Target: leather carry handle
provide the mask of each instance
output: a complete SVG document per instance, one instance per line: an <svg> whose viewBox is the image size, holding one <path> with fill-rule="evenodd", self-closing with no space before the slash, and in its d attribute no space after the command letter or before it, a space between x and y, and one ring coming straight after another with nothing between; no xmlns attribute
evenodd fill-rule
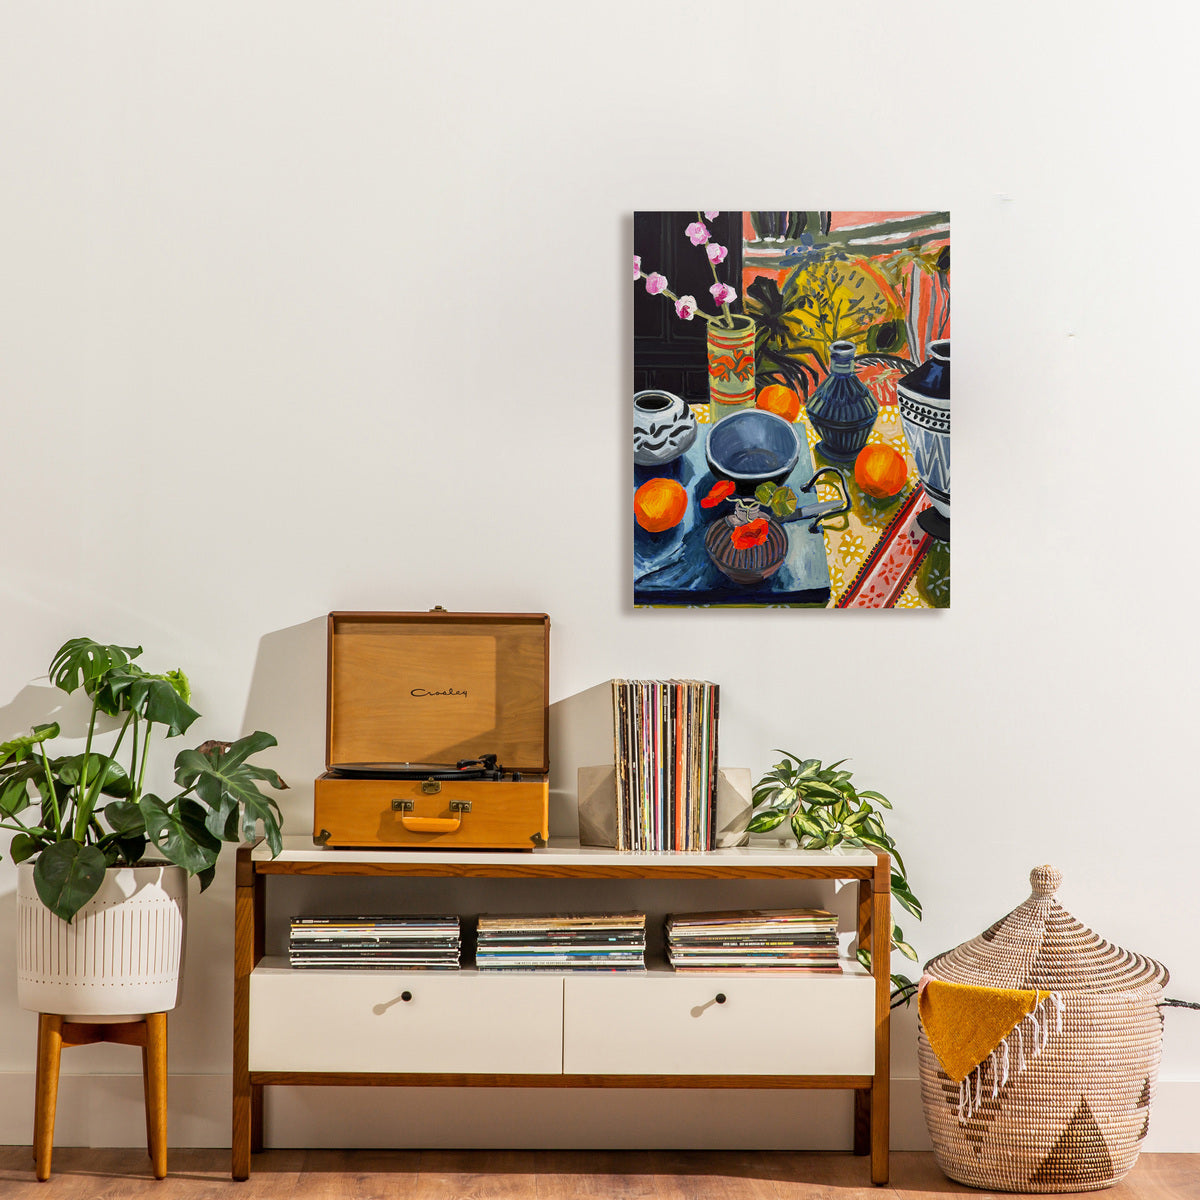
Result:
<svg viewBox="0 0 1200 1200"><path fill-rule="evenodd" d="M462 819L461 814L451 818L414 816L404 813L400 818L403 827L410 832L433 833L450 833L455 832L461 827Z"/></svg>

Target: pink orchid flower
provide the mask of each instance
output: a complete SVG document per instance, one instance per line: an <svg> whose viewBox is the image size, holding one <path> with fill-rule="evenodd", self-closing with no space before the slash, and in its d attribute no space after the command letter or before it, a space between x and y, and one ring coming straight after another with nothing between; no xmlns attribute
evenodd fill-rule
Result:
<svg viewBox="0 0 1200 1200"><path fill-rule="evenodd" d="M693 245L701 245L708 242L710 235L709 231L705 225L699 220L688 225L685 230L685 234L690 240Z"/></svg>
<svg viewBox="0 0 1200 1200"><path fill-rule="evenodd" d="M667 278L655 271L646 277L646 289L649 294L653 295L661 293L667 288L668 282Z"/></svg>
<svg viewBox="0 0 1200 1200"><path fill-rule="evenodd" d="M733 288L726 284L720 283L715 283L709 290L718 306L733 303L737 298L737 292Z"/></svg>
<svg viewBox="0 0 1200 1200"><path fill-rule="evenodd" d="M714 265L718 265L724 261L728 252L727 248L716 243L712 242L706 246L706 252L710 262Z"/></svg>
<svg viewBox="0 0 1200 1200"><path fill-rule="evenodd" d="M634 259L634 273L633 277L635 281L640 277L641 269L641 257L635 254Z"/></svg>
<svg viewBox="0 0 1200 1200"><path fill-rule="evenodd" d="M675 302L675 311L680 318L689 321L693 319L697 310L697 305L694 296L688 295L683 295Z"/></svg>
<svg viewBox="0 0 1200 1200"><path fill-rule="evenodd" d="M706 219L711 220L715 219L719 214L719 210L713 211L708 211L704 211L704 215Z"/></svg>

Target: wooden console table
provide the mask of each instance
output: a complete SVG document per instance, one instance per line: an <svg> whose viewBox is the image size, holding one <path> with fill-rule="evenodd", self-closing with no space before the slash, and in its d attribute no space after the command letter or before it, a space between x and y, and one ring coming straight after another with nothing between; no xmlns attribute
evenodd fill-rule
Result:
<svg viewBox="0 0 1200 1200"><path fill-rule="evenodd" d="M886 854L860 849L811 851L750 847L696 854L628 853L555 844L528 852L375 851L315 849L307 838L289 837L276 860L262 844L239 847L236 870L232 1176L248 1179L252 1152L263 1149L263 1088L272 1085L779 1088L851 1089L855 1092L853 1149L870 1157L872 1182L884 1185L888 1180L890 956L890 860ZM872 951L872 974L847 961L837 976L677 974L661 963L644 974L524 973L291 970L285 957L265 956L267 878L277 876L439 877L652 880L858 881L857 938ZM762 1008L795 1013L786 1047L774 1040L731 1036ZM595 1020L597 1013L621 1012L620 1022Z"/></svg>

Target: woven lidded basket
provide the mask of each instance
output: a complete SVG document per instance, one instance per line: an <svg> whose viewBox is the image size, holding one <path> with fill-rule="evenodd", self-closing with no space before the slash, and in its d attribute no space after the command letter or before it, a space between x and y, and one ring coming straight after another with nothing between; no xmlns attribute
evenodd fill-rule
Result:
<svg viewBox="0 0 1200 1200"><path fill-rule="evenodd" d="M988 1055L963 1084L952 1080L942 1068L923 1027L919 1031L919 1060L924 1110L937 1161L948 1177L974 1187L1032 1193L1076 1192L1104 1188L1121 1180L1134 1165L1148 1129L1161 1052L1162 1020L1158 1006L1169 972L1158 962L1109 944L1062 909L1054 898L1063 876L1047 865L1031 871L1032 896L982 934L932 959L924 969L933 979L979 987L1032 990L1048 995L1035 1013L1017 1025L997 1054Z"/></svg>

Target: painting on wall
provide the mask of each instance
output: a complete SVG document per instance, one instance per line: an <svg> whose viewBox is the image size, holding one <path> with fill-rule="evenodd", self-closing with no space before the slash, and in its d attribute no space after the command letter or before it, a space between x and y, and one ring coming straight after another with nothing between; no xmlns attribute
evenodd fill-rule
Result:
<svg viewBox="0 0 1200 1200"><path fill-rule="evenodd" d="M634 358L633 425L634 605L641 606L880 608L945 608L950 604L950 228L948 212L698 212L637 212L634 221Z"/></svg>

